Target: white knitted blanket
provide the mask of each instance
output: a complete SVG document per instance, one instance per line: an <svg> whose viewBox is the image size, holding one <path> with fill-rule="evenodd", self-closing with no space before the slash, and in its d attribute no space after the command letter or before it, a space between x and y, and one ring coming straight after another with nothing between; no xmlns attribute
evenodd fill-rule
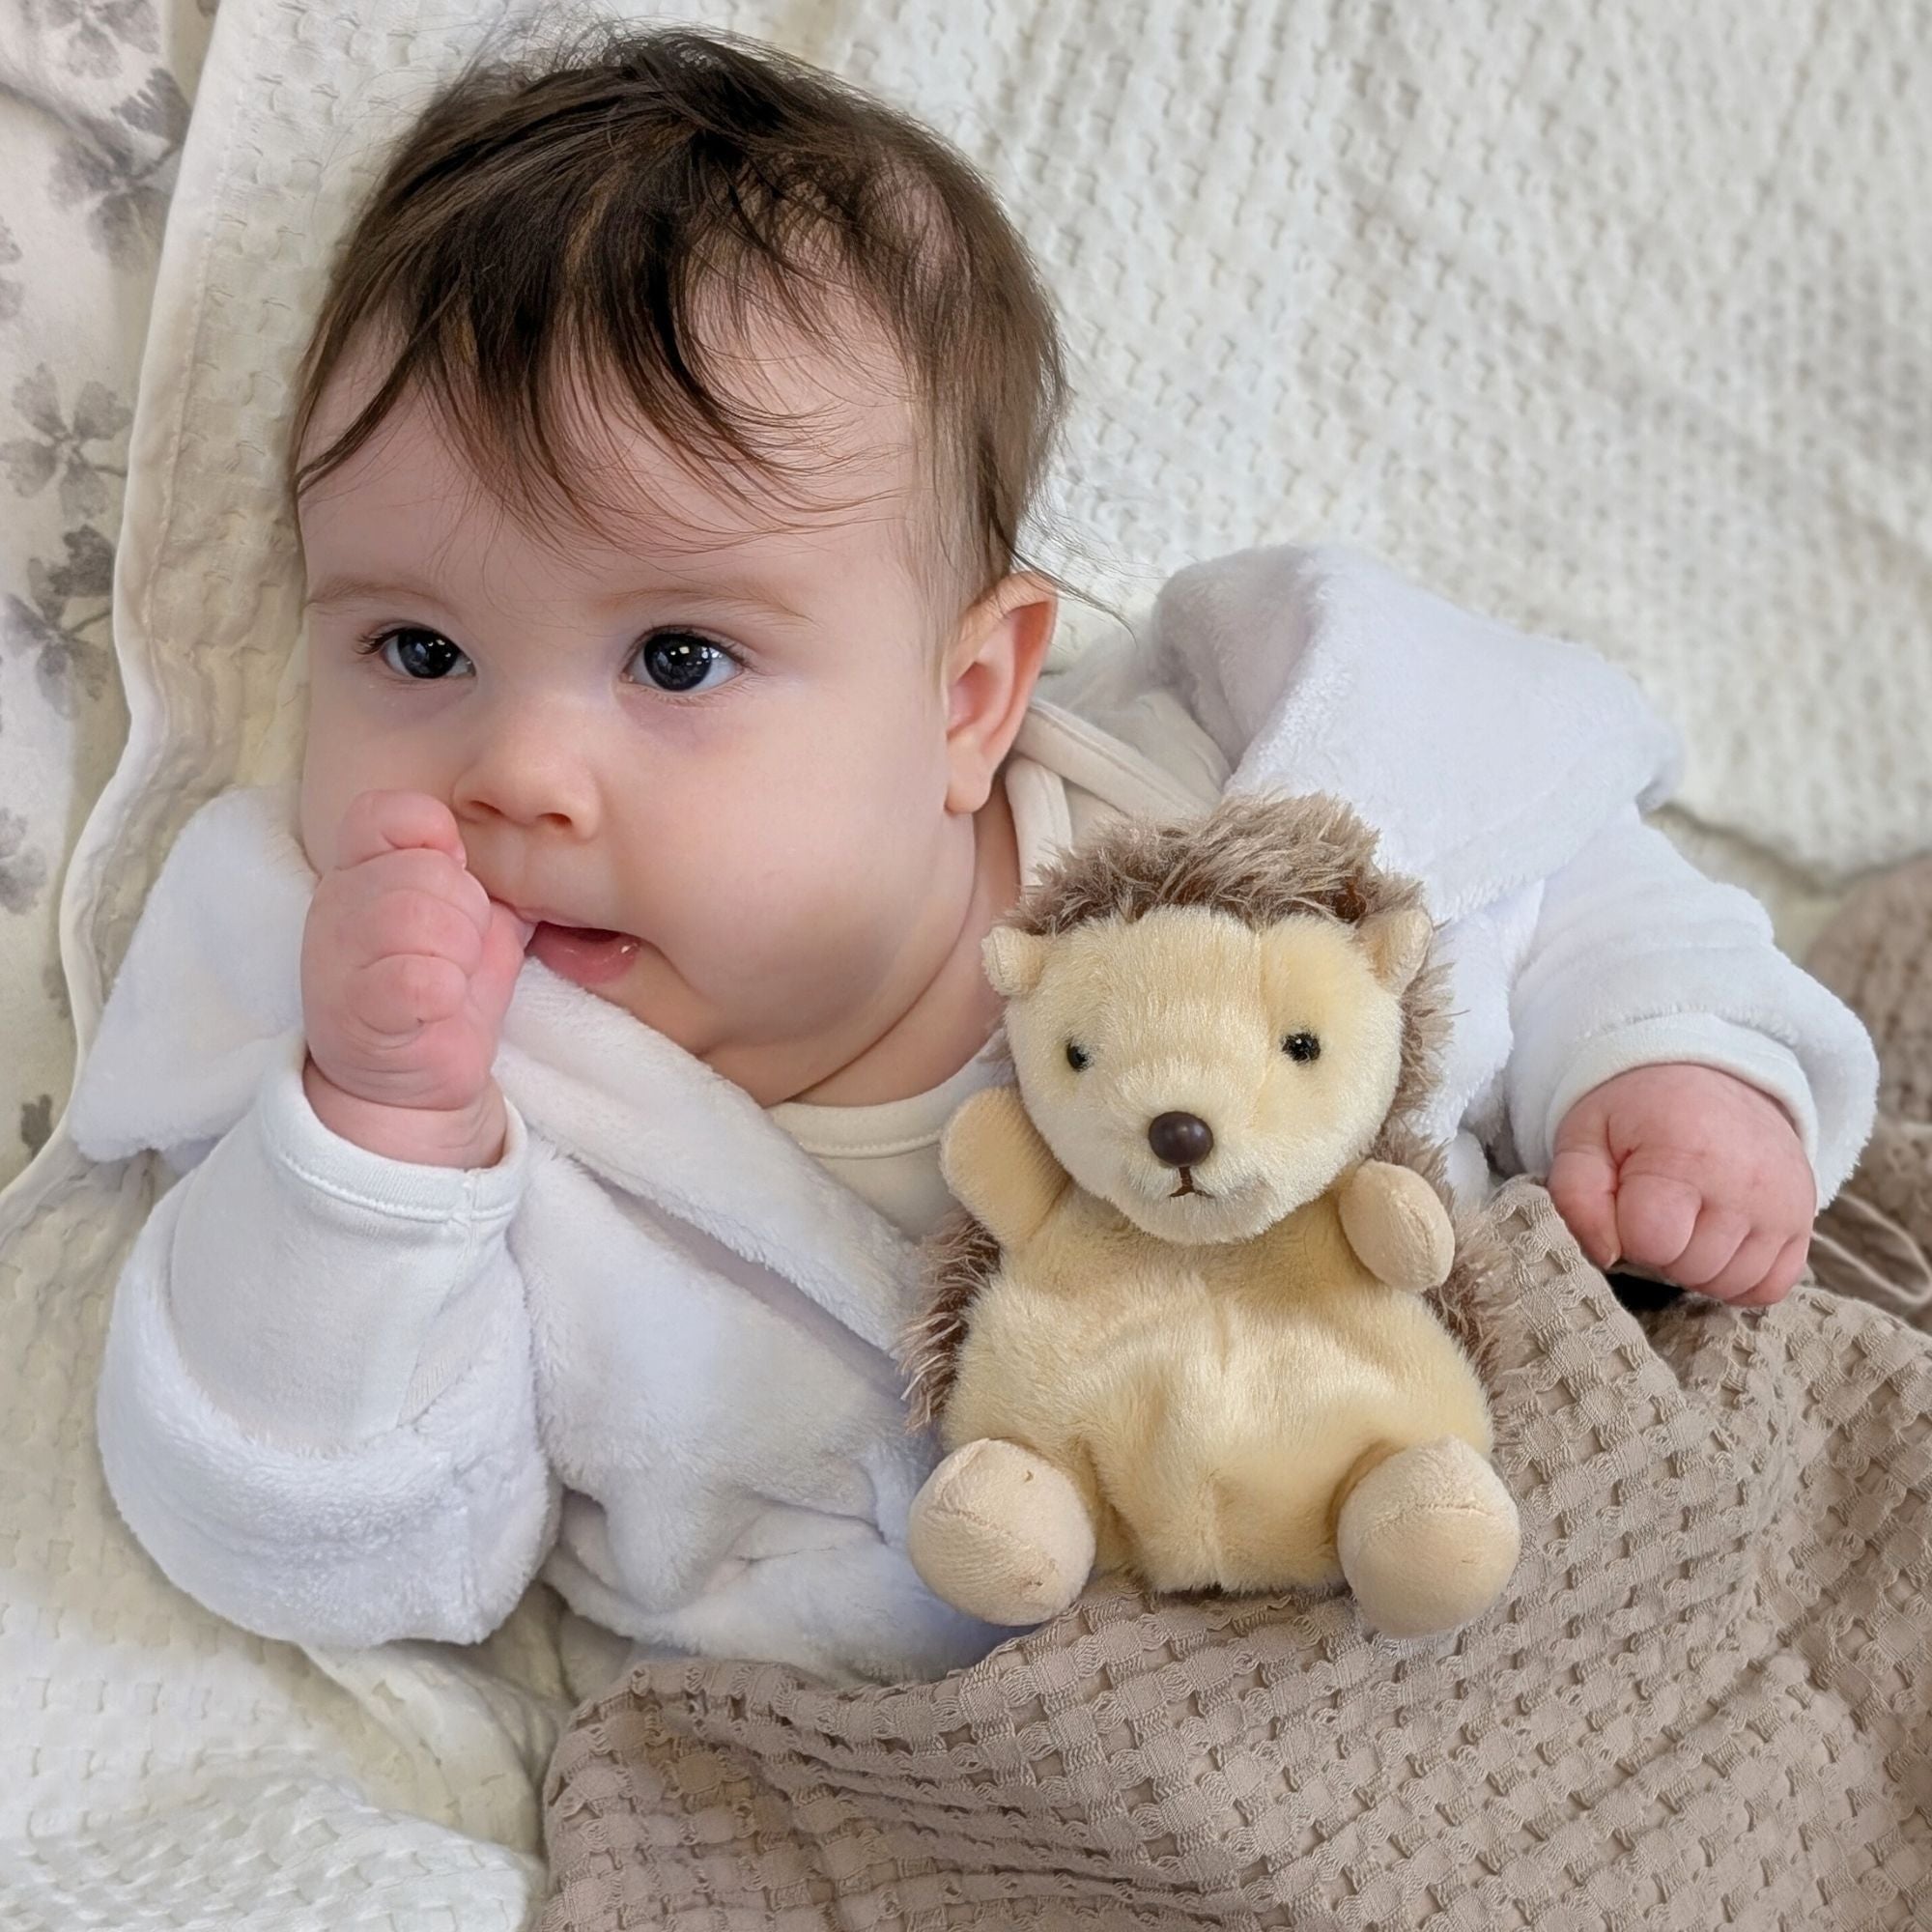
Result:
<svg viewBox="0 0 1932 1932"><path fill-rule="evenodd" d="M1722 835L1720 865L1769 893L1795 944L1846 877L1924 844L1932 810L1921 721L1932 714L1932 231L1921 199L1932 171L1932 19L1922 3L1719 0L1694 8L1550 0L1472 8L1331 7L1309 0L1084 0L962 9L949 0L753 0L697 11L783 43L907 102L985 164L1033 237L1065 309L1080 396L1046 554L1130 607L1176 564L1265 538L1344 536L1462 603L1595 644L1632 668L1690 741L1686 838ZM314 1657L229 1631L168 1589L111 1515L92 1446L92 1391L107 1294L156 1178L145 1170L88 1172L58 1130L0 1210L0 1923L391 1928L520 1925L541 1892L536 1782L564 1704L554 1601L539 1592L484 1652L408 1644L354 1658ZM459 0L222 0L181 160L129 443L112 630L131 719L127 753L81 836L62 901L62 950L83 1050L145 890L175 829L213 790L286 770L299 687L291 538L274 506L279 415L325 255L376 136L498 15ZM34 850L67 848L65 825L32 825ZM71 0L29 0L27 14L80 17Z"/></svg>

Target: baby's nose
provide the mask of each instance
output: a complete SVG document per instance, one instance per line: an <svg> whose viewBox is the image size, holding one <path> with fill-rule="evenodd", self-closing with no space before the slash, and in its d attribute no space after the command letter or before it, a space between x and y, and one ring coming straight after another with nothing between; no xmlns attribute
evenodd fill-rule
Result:
<svg viewBox="0 0 1932 1932"><path fill-rule="evenodd" d="M598 830L599 801L594 752L590 749L582 719L565 702L518 701L506 696L487 719L468 761L455 777L451 805L460 820L499 820L515 826L587 838Z"/></svg>
<svg viewBox="0 0 1932 1932"><path fill-rule="evenodd" d="M1208 1157L1214 1144L1214 1137L1208 1123L1193 1114L1171 1111L1156 1117L1148 1128L1148 1137L1154 1155L1165 1164L1179 1168L1196 1166Z"/></svg>

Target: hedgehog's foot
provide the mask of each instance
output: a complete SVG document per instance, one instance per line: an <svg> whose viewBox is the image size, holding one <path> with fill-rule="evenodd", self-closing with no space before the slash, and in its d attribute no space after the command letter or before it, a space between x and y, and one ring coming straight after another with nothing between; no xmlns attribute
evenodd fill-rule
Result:
<svg viewBox="0 0 1932 1932"><path fill-rule="evenodd" d="M994 1437L968 1442L939 1464L912 1502L908 1526L908 1550L916 1570L935 1594L970 1615L1000 1625L1035 1625L1069 1606L1089 1579L1095 1553L1095 1532L1086 1505L1066 1472L1016 1443Z"/></svg>
<svg viewBox="0 0 1932 1932"><path fill-rule="evenodd" d="M1520 1531L1516 1504L1488 1460L1466 1441L1447 1437L1396 1451L1367 1469L1345 1493L1337 1520L1336 1544L1341 1566L1367 1623L1392 1637L1414 1637L1440 1634L1467 1622L1492 1605L1515 1569Z"/></svg>

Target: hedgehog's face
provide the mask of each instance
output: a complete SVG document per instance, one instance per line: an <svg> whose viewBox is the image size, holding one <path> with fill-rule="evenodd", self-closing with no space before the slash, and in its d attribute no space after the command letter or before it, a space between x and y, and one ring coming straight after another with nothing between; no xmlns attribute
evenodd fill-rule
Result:
<svg viewBox="0 0 1932 1932"><path fill-rule="evenodd" d="M1421 910L1381 914L1352 927L1316 914L1294 914L1260 931L1220 911L1163 906L1133 922L1111 918L1044 939L999 927L986 942L988 973L1008 1002L1007 1025L1022 1095L1031 1118L1071 1177L1154 1236L1190 1243L1247 1238L1317 1196L1364 1154L1385 1120L1399 1081L1403 994L1426 955L1432 924Z"/></svg>

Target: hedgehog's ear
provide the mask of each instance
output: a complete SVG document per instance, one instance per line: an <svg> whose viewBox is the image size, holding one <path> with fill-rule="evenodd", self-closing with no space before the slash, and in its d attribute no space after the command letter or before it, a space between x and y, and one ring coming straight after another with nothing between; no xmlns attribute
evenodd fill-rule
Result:
<svg viewBox="0 0 1932 1932"><path fill-rule="evenodd" d="M1364 919L1356 929L1378 981L1390 993L1399 995L1406 990L1421 968L1429 950L1435 926L1426 912L1418 908L1376 914Z"/></svg>
<svg viewBox="0 0 1932 1932"><path fill-rule="evenodd" d="M986 974L995 991L1005 998L1024 997L1035 990L1043 972L1049 944L1042 936L1025 933L1003 923L990 930L981 949Z"/></svg>

